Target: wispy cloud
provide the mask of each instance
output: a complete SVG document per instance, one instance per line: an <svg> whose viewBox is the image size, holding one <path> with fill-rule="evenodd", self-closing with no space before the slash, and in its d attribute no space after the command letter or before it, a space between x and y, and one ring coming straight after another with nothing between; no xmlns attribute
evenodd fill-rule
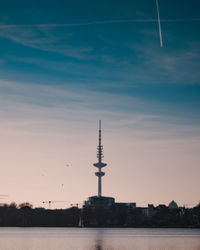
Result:
<svg viewBox="0 0 200 250"><path fill-rule="evenodd" d="M91 128L91 124L93 124L99 119L106 121L108 128L124 130L127 130L127 133L135 133L136 138L138 133L142 136L159 138L166 137L184 137L196 135L200 132L198 126L184 122L183 126L183 117L175 117L155 112L154 105L157 106L157 103L148 102L142 99L115 94L102 93L86 90L79 90L71 88L52 87L42 85L22 84L4 81L0 81L0 111L1 129L16 128L25 131L39 131L43 133L47 130L58 127L61 134L70 124L70 127L77 126Z"/></svg>
<svg viewBox="0 0 200 250"><path fill-rule="evenodd" d="M154 22L158 20L154 19L134 19L132 20L110 20L81 23L61 24L42 24L20 25L0 25L0 36L22 45L44 51L52 52L80 60L87 61L88 64L79 64L53 60L49 57L45 59L41 58L19 58L13 57L13 60L23 61L37 65L42 68L49 68L60 71L65 71L72 75L87 77L92 81L96 79L102 80L103 77L118 82L118 87L123 81L123 85L158 84L199 84L199 76L200 78L199 68L200 64L198 59L199 49L199 44L194 50L193 46L187 46L187 49L181 49L173 50L165 44L162 51L157 44L150 41L158 40L157 30L146 30L141 32L141 41L140 45L131 43L125 39L120 43L114 42L119 46L127 51L128 46L133 56L126 54L122 58L110 51L111 46L104 41L103 45L106 49L107 53L102 48L97 46L97 44L84 41L85 45L77 45L76 41L81 37L81 35L65 29L61 32L58 28L59 36L56 32L58 27L85 26L99 24L138 22ZM177 21L198 21L198 19L192 19L173 19L161 20L164 22ZM149 38L143 40L144 36Z"/></svg>
<svg viewBox="0 0 200 250"><path fill-rule="evenodd" d="M101 86L105 86L108 85L108 80L106 81L105 79L102 83L102 77L103 75L106 79L106 76L110 76L111 79L113 74L118 75L121 73L119 71L115 72L112 73L109 66L114 67L120 69L120 65L118 65L116 61L110 56L104 55L101 56L104 66L98 66L89 62L89 63L85 62L81 64L82 63L79 64L75 62L64 61L54 60L37 57L25 57L7 56L6 59L8 59L13 62L15 62L35 65L43 69L48 69L55 72L55 71L62 72L69 75L76 76L76 82L79 82L80 85L82 80L82 83L84 78L90 79L89 81L93 83L101 83ZM120 87L120 83L115 81L110 80L109 82L110 86ZM125 82L121 83L121 87L125 87Z"/></svg>
<svg viewBox="0 0 200 250"><path fill-rule="evenodd" d="M158 21L157 19L122 19L120 20L104 20L87 22L75 23L69 23L31 24L0 24L0 31L1 29L0 37L5 38L17 43L30 47L46 51L57 53L74 58L79 59L84 59L88 60L93 58L92 54L93 48L90 46L83 47L70 44L67 38L73 36L72 31L71 33L65 30L64 32L59 33L59 36L53 33L60 28L89 26L92 25L116 24L137 23L154 23ZM199 22L200 18L178 18L176 19L162 19L161 22ZM64 39L62 38L64 33ZM63 40L61 44L61 40Z"/></svg>
<svg viewBox="0 0 200 250"><path fill-rule="evenodd" d="M165 44L164 49L161 49L152 42L147 41L141 45L135 44L129 45L132 51L137 51L139 55L138 59L140 62L138 69L138 74L142 81L142 74L143 76L143 83L145 80L145 75L147 76L146 81L148 83L156 83L163 84L161 83L176 84L187 84L185 85L194 84L199 84L200 74L199 70L200 64L199 57L198 57L200 50L200 44L194 47L192 42L183 42L188 45L184 46L182 41L182 48L176 49L172 49ZM155 32L148 31L144 31L147 35L155 38Z"/></svg>
<svg viewBox="0 0 200 250"><path fill-rule="evenodd" d="M73 46L68 44L71 44L67 41L73 36L70 32L59 33L59 37L52 31L54 30L49 31L48 26L45 30L44 27L40 27L35 26L25 27L19 25L15 25L11 28L2 28L0 33L0 37L8 39L16 43L29 47L45 51L56 53L77 59L89 59L91 55L89 55L93 48L89 47Z"/></svg>

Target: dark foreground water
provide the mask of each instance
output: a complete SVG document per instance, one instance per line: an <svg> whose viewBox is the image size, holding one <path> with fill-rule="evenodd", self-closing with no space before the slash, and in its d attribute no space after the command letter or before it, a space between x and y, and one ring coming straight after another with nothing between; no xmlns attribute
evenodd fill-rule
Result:
<svg viewBox="0 0 200 250"><path fill-rule="evenodd" d="M0 228L0 250L200 250L200 229L99 229L77 228Z"/></svg>

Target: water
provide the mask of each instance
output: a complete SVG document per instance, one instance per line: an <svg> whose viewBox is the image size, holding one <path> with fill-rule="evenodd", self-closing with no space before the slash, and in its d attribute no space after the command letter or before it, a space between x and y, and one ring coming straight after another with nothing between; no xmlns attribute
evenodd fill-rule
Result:
<svg viewBox="0 0 200 250"><path fill-rule="evenodd" d="M0 228L0 250L200 250L200 229L105 229L73 228Z"/></svg>

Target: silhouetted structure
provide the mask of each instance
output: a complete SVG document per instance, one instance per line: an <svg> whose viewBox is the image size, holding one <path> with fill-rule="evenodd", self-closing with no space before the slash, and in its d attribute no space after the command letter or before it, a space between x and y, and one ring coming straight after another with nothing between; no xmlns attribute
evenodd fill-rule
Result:
<svg viewBox="0 0 200 250"><path fill-rule="evenodd" d="M115 198L111 197L102 196L102 178L105 174L105 172L101 171L103 170L101 169L108 165L107 164L102 162L103 158L104 158L103 153L103 147L101 141L102 140L101 135L101 120L99 120L99 137L97 149L97 156L98 162L93 164L94 166L98 168L98 172L95 173L95 174L98 178L98 195L89 197L87 201L84 202L84 206L83 209L89 208L93 208L93 209L97 208L112 207L115 202Z"/></svg>
<svg viewBox="0 0 200 250"><path fill-rule="evenodd" d="M103 146L101 144L101 119L99 122L99 143L97 149L97 156L98 162L93 164L94 166L98 168L98 172L95 173L95 174L98 178L98 197L101 197L102 195L102 182L101 180L102 178L105 174L105 172L102 172L102 168L106 166L107 164L102 162L103 156Z"/></svg>
<svg viewBox="0 0 200 250"><path fill-rule="evenodd" d="M177 203L173 200L169 203L169 206L168 204L169 209L178 209L178 207Z"/></svg>

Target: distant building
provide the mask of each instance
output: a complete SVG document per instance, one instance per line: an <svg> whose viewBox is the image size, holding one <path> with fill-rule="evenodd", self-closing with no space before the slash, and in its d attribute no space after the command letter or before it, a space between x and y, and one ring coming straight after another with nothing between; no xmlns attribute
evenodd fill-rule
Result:
<svg viewBox="0 0 200 250"><path fill-rule="evenodd" d="M153 204L148 204L147 216L150 218L154 216L156 214L156 210Z"/></svg>
<svg viewBox="0 0 200 250"><path fill-rule="evenodd" d="M171 209L178 209L178 207L177 203L173 200L169 203L168 208Z"/></svg>
<svg viewBox="0 0 200 250"><path fill-rule="evenodd" d="M159 204L157 207L157 209L162 209L166 208L166 205L164 204Z"/></svg>
<svg viewBox="0 0 200 250"><path fill-rule="evenodd" d="M129 203L122 202L119 202L115 203L115 206L118 207L123 207L132 208L136 208L136 203L134 202L127 202Z"/></svg>
<svg viewBox="0 0 200 250"><path fill-rule="evenodd" d="M85 200L84 206L86 207L90 206L91 207L98 207L96 206L100 207L101 206L106 207L110 207L114 205L115 203L115 199L111 197L107 197L101 196L102 197L96 196L91 196L91 198L90 196L86 202Z"/></svg>

